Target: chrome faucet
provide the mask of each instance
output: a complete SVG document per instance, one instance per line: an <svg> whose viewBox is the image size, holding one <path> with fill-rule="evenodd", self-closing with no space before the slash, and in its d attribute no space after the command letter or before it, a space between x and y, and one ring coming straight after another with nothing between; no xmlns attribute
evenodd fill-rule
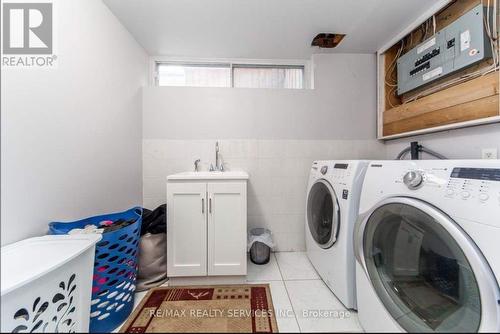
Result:
<svg viewBox="0 0 500 334"><path fill-rule="evenodd" d="M220 171L221 170L219 152L219 145L218 141L216 141L215 152L215 169L216 171Z"/></svg>
<svg viewBox="0 0 500 334"><path fill-rule="evenodd" d="M224 167L220 160L221 160L219 154L219 145L218 141L216 141L215 150L215 168L213 164L210 164L209 172L210 171L224 171Z"/></svg>

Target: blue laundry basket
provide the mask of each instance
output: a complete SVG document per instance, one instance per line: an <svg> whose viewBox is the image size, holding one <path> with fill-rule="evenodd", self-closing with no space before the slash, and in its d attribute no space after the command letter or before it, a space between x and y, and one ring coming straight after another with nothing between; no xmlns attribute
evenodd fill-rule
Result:
<svg viewBox="0 0 500 334"><path fill-rule="evenodd" d="M120 219L136 221L132 224L108 233L103 233L101 241L97 243L96 247L90 316L90 332L96 333L101 332L111 332L127 318L133 309L137 272L138 245L142 220L142 208L136 207L123 212L92 217L73 222L53 222L49 224L49 234L66 234L74 228L83 228L87 225L91 224L99 226L100 222L105 220L116 221Z"/></svg>

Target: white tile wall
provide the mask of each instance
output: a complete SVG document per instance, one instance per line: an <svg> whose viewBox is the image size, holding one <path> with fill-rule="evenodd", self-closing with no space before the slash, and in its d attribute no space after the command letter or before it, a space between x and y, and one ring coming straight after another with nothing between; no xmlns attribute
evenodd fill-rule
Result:
<svg viewBox="0 0 500 334"><path fill-rule="evenodd" d="M301 251L305 250L304 233L305 200L309 169L313 160L342 159L383 159L385 155L384 145L374 140L240 140L219 140L220 152L226 169L242 169L250 174L248 189L248 227L266 227L272 230L276 244L275 251ZM143 189L144 207L153 208L165 202L166 179L168 175L193 169L194 159L201 158L201 169L206 170L215 159L215 140L189 140L143 139Z"/></svg>

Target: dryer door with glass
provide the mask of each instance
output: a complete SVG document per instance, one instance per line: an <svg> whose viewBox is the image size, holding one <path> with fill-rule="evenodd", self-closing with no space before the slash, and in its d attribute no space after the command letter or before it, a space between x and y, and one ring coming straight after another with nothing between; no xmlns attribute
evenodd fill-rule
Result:
<svg viewBox="0 0 500 334"><path fill-rule="evenodd" d="M335 192L330 183L323 179L319 179L312 185L308 194L307 205L307 223L312 237L320 248L330 248L336 241L338 234L340 219L340 215L339 204Z"/></svg>
<svg viewBox="0 0 500 334"><path fill-rule="evenodd" d="M364 268L378 297L387 310L403 330L410 332L458 332L497 331L499 327L498 316L498 285L490 268L477 246L458 224L440 210L420 200L400 197L386 200L378 204L371 212L358 222L356 238L357 257Z"/></svg>

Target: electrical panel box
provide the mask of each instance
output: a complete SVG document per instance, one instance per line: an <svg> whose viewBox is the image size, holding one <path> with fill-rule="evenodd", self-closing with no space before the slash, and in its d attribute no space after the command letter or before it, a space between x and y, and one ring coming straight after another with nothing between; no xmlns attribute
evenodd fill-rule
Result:
<svg viewBox="0 0 500 334"><path fill-rule="evenodd" d="M425 85L435 80L458 71L485 59L492 57L492 52L490 40L486 33L484 22L487 10L480 4L437 33L402 56L397 61L397 93L400 95Z"/></svg>

